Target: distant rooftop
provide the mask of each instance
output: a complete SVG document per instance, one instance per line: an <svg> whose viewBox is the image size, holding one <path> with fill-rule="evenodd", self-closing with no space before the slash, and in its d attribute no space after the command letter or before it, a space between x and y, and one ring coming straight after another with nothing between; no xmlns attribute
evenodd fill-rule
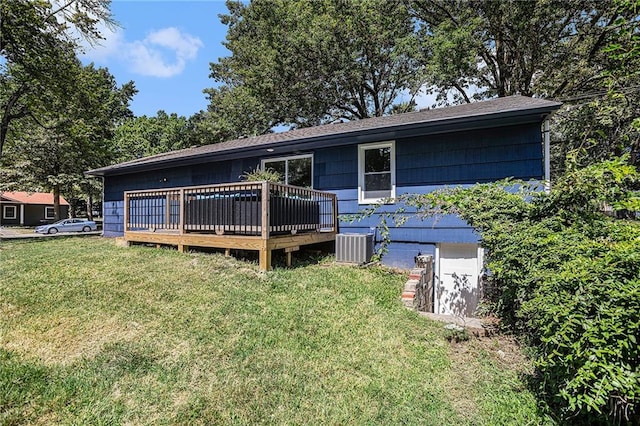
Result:
<svg viewBox="0 0 640 426"><path fill-rule="evenodd" d="M52 205L54 204L53 197L53 193L27 192L17 192L1 191L0 196L4 201L6 201L23 204L31 204ZM60 205L68 205L68 202L60 195Z"/></svg>

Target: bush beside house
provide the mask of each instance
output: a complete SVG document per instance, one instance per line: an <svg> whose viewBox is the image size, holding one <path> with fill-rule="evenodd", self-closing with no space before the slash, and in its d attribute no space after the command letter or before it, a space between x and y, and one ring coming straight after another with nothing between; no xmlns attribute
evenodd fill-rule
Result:
<svg viewBox="0 0 640 426"><path fill-rule="evenodd" d="M540 396L558 413L573 424L624 423L638 424L640 420L640 352L637 339L640 328L640 224L637 220L616 218L616 213L640 210L636 189L639 182L638 172L622 158L579 169L575 161L569 161L567 174L548 192L538 190L523 182L505 181L495 184L482 184L467 188L450 188L424 195L408 195L400 198L408 208L416 208L421 217L452 213L457 213L481 233L486 254L489 289L486 308L498 314L510 329L517 332L532 349L536 369L534 379ZM406 215L391 214L387 219L402 221Z"/></svg>

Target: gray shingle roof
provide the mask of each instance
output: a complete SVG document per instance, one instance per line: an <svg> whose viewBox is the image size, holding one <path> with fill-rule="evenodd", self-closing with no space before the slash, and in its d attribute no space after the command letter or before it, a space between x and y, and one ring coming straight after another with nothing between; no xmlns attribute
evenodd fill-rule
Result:
<svg viewBox="0 0 640 426"><path fill-rule="evenodd" d="M384 131L405 126L436 124L486 116L501 115L512 113L539 111L543 113L549 113L559 108L561 103L541 99L519 96L511 96L486 101L381 117L376 117L343 123L330 124L288 131L232 140L220 143L191 148L159 154L93 170L87 172L87 174L100 176L148 166L158 166L158 163L170 163L176 161L203 156L211 157L219 153L228 152L250 148L266 148L272 146L309 141L315 139L343 136L353 133Z"/></svg>

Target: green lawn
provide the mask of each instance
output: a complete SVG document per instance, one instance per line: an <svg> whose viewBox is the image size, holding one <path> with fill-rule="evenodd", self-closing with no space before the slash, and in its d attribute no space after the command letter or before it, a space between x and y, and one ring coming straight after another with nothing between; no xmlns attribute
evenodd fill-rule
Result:
<svg viewBox="0 0 640 426"><path fill-rule="evenodd" d="M0 242L0 424L378 424L475 425L551 423L536 408L536 401L518 376L528 367L515 346L504 339L482 339L456 345L446 342L441 324L431 322L402 307L399 296L406 277L383 269L336 266L328 260L262 274L256 265L215 254L182 254L173 250L142 247L121 248L109 239L89 237Z"/></svg>

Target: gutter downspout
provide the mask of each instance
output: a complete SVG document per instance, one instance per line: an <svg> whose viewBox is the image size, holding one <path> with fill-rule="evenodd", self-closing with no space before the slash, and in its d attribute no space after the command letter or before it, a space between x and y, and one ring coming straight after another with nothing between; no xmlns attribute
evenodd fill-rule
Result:
<svg viewBox="0 0 640 426"><path fill-rule="evenodd" d="M549 192L551 188L550 171L550 134L550 123L548 117L543 124L543 130L544 152L544 178L545 182L544 184L546 192Z"/></svg>

